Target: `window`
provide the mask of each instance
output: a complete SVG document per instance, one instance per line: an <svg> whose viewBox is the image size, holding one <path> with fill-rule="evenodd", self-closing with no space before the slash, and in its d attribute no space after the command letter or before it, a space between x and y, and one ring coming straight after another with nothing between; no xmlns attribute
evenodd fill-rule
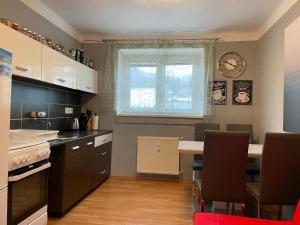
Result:
<svg viewBox="0 0 300 225"><path fill-rule="evenodd" d="M119 50L118 59L118 67L116 91L117 100L116 105L117 115L123 115L160 116L197 117L203 116L204 106L204 82L205 78L204 55L204 48L170 48L168 49L123 49Z"/></svg>

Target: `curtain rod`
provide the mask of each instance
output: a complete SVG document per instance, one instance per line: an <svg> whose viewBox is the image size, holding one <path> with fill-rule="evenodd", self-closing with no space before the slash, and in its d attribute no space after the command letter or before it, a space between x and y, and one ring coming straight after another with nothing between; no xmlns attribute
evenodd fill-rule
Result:
<svg viewBox="0 0 300 225"><path fill-rule="evenodd" d="M214 41L216 42L222 39L220 38L203 38L199 39L119 39L121 40L113 39L93 40L85 40L81 42L84 43L92 42L103 43L107 43L112 42L110 43L127 42L169 42L189 42L206 41Z"/></svg>

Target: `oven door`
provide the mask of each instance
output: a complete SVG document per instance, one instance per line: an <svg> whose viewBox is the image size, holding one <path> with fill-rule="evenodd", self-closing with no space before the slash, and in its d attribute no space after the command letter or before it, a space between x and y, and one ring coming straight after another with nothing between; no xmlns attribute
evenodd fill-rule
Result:
<svg viewBox="0 0 300 225"><path fill-rule="evenodd" d="M8 194L8 225L16 225L20 223L47 205L48 191L48 183L49 167L52 165L47 161L34 164L17 170L9 173Z"/></svg>

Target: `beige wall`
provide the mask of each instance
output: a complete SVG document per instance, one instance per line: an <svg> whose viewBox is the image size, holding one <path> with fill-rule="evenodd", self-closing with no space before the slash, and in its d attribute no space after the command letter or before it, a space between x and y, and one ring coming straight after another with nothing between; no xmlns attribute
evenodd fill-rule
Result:
<svg viewBox="0 0 300 225"><path fill-rule="evenodd" d="M114 129L114 135L112 161L112 176L135 176L136 166L136 141L138 135L167 136L172 136L183 137L188 140L193 140L194 136L194 124L200 120L192 119L170 119L166 118L162 119L148 118L116 118L110 113L100 115L100 127L106 129ZM254 102L253 106L233 106L231 101L232 85L232 80L228 79L228 100L226 106L217 106L216 115L213 121L220 122L223 128L226 123L249 123L254 124L255 118L255 112L257 99L256 90L256 42L233 42L231 43L219 43L216 48L216 55L219 56L223 53L231 50L239 52L247 61L247 71L239 78L254 80ZM100 84L102 74L103 76L105 57L105 49L103 44L85 44L84 48L92 58L97 59L95 63L96 69L100 71ZM98 96L86 95L83 98L83 110L90 109L101 113L101 95ZM191 179L191 171L192 156L181 156L181 167L183 171L184 179ZM216 79L226 79L216 73Z"/></svg>
<svg viewBox="0 0 300 225"><path fill-rule="evenodd" d="M258 41L257 48L257 75L258 93L257 118L256 122L258 126L258 132L261 142L263 142L265 132L272 131L283 131L283 116L284 82L284 31L286 27L300 15L300 2L297 2L272 28Z"/></svg>

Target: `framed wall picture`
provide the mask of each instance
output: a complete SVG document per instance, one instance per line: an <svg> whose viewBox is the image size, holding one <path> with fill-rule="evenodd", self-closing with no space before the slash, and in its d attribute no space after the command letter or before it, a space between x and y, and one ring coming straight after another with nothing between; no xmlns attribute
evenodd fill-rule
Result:
<svg viewBox="0 0 300 225"><path fill-rule="evenodd" d="M226 105L227 103L227 81L223 80L215 80L214 82L213 80L212 95L212 100L215 105Z"/></svg>
<svg viewBox="0 0 300 225"><path fill-rule="evenodd" d="M253 86L253 81L251 80L234 80L233 83L232 103L234 105L252 105Z"/></svg>

